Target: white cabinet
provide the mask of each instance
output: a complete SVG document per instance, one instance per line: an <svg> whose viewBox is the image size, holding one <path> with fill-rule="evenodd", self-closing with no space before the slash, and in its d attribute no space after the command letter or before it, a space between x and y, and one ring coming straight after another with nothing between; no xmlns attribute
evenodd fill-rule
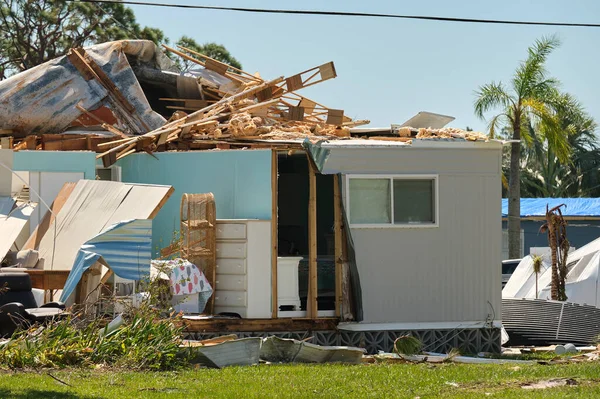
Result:
<svg viewBox="0 0 600 399"><path fill-rule="evenodd" d="M223 312L236 313L245 318L271 318L271 222L262 220L237 219L233 220L217 220L216 233L216 251L217 255L215 292L214 297L215 305L214 312L218 314Z"/></svg>

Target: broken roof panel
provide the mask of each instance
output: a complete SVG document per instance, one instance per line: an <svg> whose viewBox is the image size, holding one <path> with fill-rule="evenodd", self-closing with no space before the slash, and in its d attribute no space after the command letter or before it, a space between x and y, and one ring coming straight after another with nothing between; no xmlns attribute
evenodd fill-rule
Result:
<svg viewBox="0 0 600 399"><path fill-rule="evenodd" d="M120 128L126 131L136 129L140 132L158 128L164 124L165 119L152 110L127 59L128 55L144 62L152 61L155 56L155 46L153 42L136 40L103 43L85 49L85 54L91 62L95 63L117 88L124 98L131 106L136 117L124 115L110 100L110 88L97 79L81 73L75 65L77 56L62 56L13 76L0 82L0 129L8 129L13 131L15 136L24 136L30 134L61 133L83 114L76 108L77 104L90 111L104 107L108 108L120 122Z"/></svg>
<svg viewBox="0 0 600 399"><path fill-rule="evenodd" d="M81 246L88 240L92 238L114 223L131 219L152 219L173 192L173 188L169 186L130 184L108 181L80 180L56 217L51 223L36 249L44 260L44 270L65 271L70 270Z"/></svg>

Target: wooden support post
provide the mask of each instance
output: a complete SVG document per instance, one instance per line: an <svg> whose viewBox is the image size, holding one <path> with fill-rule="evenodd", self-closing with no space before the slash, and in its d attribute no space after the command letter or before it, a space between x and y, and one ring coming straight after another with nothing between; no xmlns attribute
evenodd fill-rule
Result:
<svg viewBox="0 0 600 399"><path fill-rule="evenodd" d="M341 317L342 313L342 272L343 260L342 227L342 214L341 199L339 181L339 175L333 175L334 211L335 257L335 317Z"/></svg>
<svg viewBox="0 0 600 399"><path fill-rule="evenodd" d="M278 270L277 266L278 252L278 158L276 150L272 150L271 165L271 179L272 201L271 234L272 251L271 258L271 280L272 314L272 318L274 319L278 317L278 310L279 306L278 301Z"/></svg>
<svg viewBox="0 0 600 399"><path fill-rule="evenodd" d="M315 168L310 158L308 159L309 171L309 193L308 216L308 225L309 261L308 285L307 308L307 317L315 319L318 317L318 306L317 302L318 290L317 265L317 206L316 177Z"/></svg>

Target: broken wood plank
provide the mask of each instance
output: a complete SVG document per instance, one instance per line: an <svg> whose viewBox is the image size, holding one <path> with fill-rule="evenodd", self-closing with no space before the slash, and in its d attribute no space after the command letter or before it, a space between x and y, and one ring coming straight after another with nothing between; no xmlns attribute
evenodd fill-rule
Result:
<svg viewBox="0 0 600 399"><path fill-rule="evenodd" d="M156 137L168 131L172 131L185 126L191 126L205 121L205 114L209 111L216 109L224 105L229 105L236 101L249 97L253 95L267 87L273 86L283 81L283 77L279 77L271 81L258 85L226 98L224 98L219 101L193 113L183 118L170 122L159 128L140 136L133 137L130 142L126 142L116 147L110 149L103 153L98 155L97 159L102 158L104 166L108 163L108 166L113 165L109 162L116 162L116 156L108 156L120 151L130 143L139 141L146 137Z"/></svg>
<svg viewBox="0 0 600 399"><path fill-rule="evenodd" d="M241 69L223 63L208 56L190 49L179 45L177 47L182 50L194 55L205 58L207 60L211 60L226 66L227 68L237 72L247 78L260 82L264 82L264 80L260 78ZM209 69L211 68L206 68Z"/></svg>
<svg viewBox="0 0 600 399"><path fill-rule="evenodd" d="M288 92L293 92L303 88L309 87L311 86L336 77L337 76L333 62L331 62L315 67L286 78L285 84Z"/></svg>

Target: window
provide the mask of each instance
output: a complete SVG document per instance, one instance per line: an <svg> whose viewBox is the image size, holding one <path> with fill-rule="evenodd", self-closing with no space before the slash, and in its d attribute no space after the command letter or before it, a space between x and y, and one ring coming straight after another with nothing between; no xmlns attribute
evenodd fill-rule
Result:
<svg viewBox="0 0 600 399"><path fill-rule="evenodd" d="M427 175L391 176L353 175L347 177L347 195L350 224L354 227L434 227L438 226L437 211L438 205L437 192L437 176Z"/></svg>

